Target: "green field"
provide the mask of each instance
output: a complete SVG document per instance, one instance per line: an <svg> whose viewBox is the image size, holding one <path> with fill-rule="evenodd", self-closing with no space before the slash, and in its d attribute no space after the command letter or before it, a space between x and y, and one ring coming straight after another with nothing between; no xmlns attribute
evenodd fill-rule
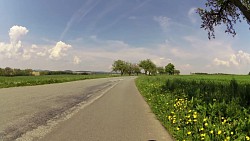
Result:
<svg viewBox="0 0 250 141"><path fill-rule="evenodd" d="M197 75L175 76L168 76L142 76L136 79L136 83L139 90L146 100L157 117L176 140L191 140L189 141L204 140L208 141L211 140L216 141L227 140L225 141L234 140L250 140L250 76L236 75Z"/></svg>
<svg viewBox="0 0 250 141"><path fill-rule="evenodd" d="M23 86L42 85L44 84L59 83L73 81L89 79L104 78L109 77L113 77L117 75L100 74L96 74L98 75L53 75L35 76L21 76L9 77L5 77L1 76L0 79L0 88L16 87Z"/></svg>

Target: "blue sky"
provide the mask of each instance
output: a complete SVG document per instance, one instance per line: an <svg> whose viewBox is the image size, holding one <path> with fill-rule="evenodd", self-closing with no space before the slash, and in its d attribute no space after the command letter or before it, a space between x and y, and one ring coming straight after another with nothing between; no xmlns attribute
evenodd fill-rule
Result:
<svg viewBox="0 0 250 141"><path fill-rule="evenodd" d="M216 39L208 40L207 36L207 32L200 28L201 21L199 17L195 12L196 7L204 7L205 1L190 0L188 1L179 0L175 1L169 0L111 0L107 1L103 0L35 0L0 0L0 58L1 62L0 67L28 68L37 69L64 70L70 69L75 70L83 70L110 71L114 60L121 59L135 63L141 60L149 58L159 66L164 66L171 62L175 64L176 68L180 70L182 74L188 74L191 72L206 72L213 73L217 72L230 73L245 74L250 71L250 56L249 39L250 35L249 26L244 21L236 26L237 32L237 36L233 37L224 33L224 26L216 27Z"/></svg>

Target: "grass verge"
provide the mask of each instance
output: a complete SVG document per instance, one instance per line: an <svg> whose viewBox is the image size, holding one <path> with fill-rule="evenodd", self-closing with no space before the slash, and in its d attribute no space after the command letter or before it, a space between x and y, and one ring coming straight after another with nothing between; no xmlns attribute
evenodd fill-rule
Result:
<svg viewBox="0 0 250 141"><path fill-rule="evenodd" d="M192 78L192 76L179 76L174 78L174 76L150 76L152 77L141 76L136 79L136 84L141 94L142 94L156 116L175 139L180 141L187 140L193 141L195 140L218 141L225 140L223 141L236 140L250 140L250 112L249 103L242 104L240 97L241 96L240 92L245 88L247 90L246 86L249 84L243 76L238 77L234 75L235 79L232 83L228 75L225 79L224 76L217 76L215 80L211 78L215 76L205 79L201 76L196 76ZM222 94L221 93L225 88L228 89L228 95ZM250 95L248 91L244 92L249 95ZM242 77L244 80L240 81ZM238 80L241 83L237 83Z"/></svg>
<svg viewBox="0 0 250 141"><path fill-rule="evenodd" d="M97 75L53 75L35 76L24 76L6 77L0 77L0 88L16 87L25 86L41 85L48 84L57 83L61 83L65 82L81 80L90 79L102 78L113 77L118 76L116 75L99 74Z"/></svg>

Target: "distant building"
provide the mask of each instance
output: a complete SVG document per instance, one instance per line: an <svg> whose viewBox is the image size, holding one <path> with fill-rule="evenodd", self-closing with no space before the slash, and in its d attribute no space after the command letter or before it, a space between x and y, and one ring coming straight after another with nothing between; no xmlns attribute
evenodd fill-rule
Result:
<svg viewBox="0 0 250 141"><path fill-rule="evenodd" d="M40 76L40 72L36 71L33 71L31 74L34 76Z"/></svg>
<svg viewBox="0 0 250 141"><path fill-rule="evenodd" d="M90 71L73 71L73 74L85 75L89 75L93 73Z"/></svg>

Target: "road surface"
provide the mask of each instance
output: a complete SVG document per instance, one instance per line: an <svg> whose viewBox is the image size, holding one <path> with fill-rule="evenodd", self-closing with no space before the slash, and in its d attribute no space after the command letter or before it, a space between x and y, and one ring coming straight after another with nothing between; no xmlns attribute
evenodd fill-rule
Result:
<svg viewBox="0 0 250 141"><path fill-rule="evenodd" d="M138 141L147 141L151 140L164 141L172 141L171 137L151 112L148 106L139 93L134 82L135 77L124 77L120 78L108 78L88 80L46 85L11 88L0 89L0 140L7 141L15 140L20 141L31 141L35 140L44 141L125 141L131 140Z"/></svg>

